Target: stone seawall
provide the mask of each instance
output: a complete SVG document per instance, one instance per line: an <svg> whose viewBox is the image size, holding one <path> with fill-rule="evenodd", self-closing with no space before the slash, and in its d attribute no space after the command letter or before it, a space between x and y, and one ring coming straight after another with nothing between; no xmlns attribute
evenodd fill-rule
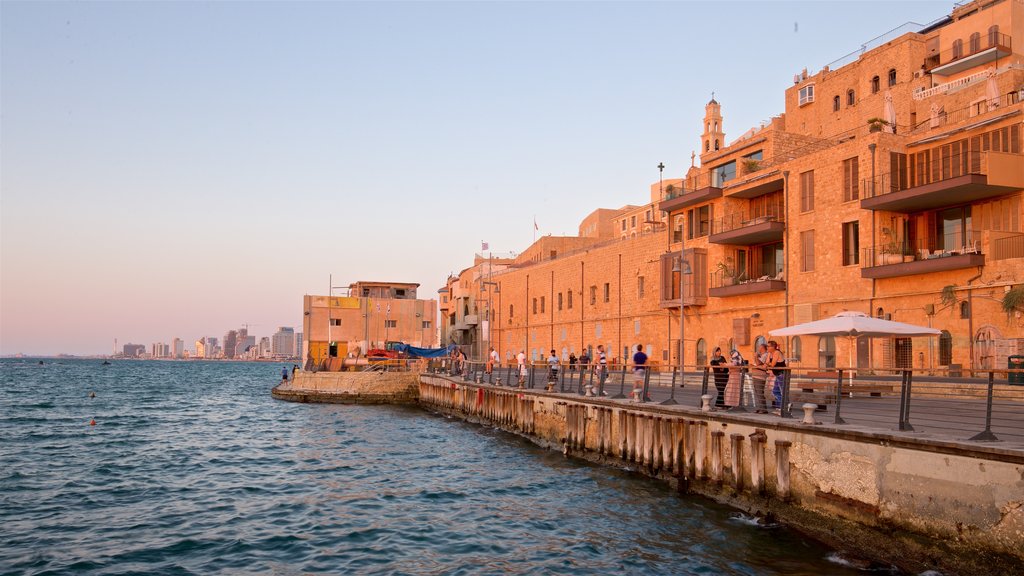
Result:
<svg viewBox="0 0 1024 576"><path fill-rule="evenodd" d="M355 404L413 404L418 400L419 382L419 374L414 372L296 372L293 379L276 387L272 391L273 397L287 401Z"/></svg>
<svg viewBox="0 0 1024 576"><path fill-rule="evenodd" d="M531 390L521 391L422 375L419 387L419 402L427 408L524 435L540 445L595 462L629 466L646 475L664 480L681 490L699 493L753 513L773 516L833 546L881 562L892 563L915 574L930 569L950 574L1021 574L1024 563L1024 453L984 444L972 446L863 430L843 430L755 416L700 412L693 408L625 404L597 398L570 398Z"/></svg>

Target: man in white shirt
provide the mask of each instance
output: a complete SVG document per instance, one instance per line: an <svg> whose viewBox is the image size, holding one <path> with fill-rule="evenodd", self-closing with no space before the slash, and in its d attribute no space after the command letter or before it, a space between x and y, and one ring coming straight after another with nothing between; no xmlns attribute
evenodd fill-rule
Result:
<svg viewBox="0 0 1024 576"><path fill-rule="evenodd" d="M525 351L521 350L518 354L517 357L519 380L519 386L524 388L526 376L526 358Z"/></svg>
<svg viewBox="0 0 1024 576"><path fill-rule="evenodd" d="M499 358L498 354L493 347L490 347L486 369L486 374L492 374L495 364L499 364Z"/></svg>
<svg viewBox="0 0 1024 576"><path fill-rule="evenodd" d="M599 395L607 395L607 393L604 389L604 384L608 374L608 368L607 357L603 345L598 345L597 349L598 355L597 367L599 382Z"/></svg>

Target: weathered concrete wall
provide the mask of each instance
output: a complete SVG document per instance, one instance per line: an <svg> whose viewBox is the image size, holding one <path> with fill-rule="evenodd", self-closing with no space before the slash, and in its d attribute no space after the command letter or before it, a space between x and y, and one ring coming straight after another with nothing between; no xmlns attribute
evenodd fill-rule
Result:
<svg viewBox="0 0 1024 576"><path fill-rule="evenodd" d="M274 388L272 393L275 398L300 402L316 402L362 404L404 404L415 403L418 397L419 374L413 372L297 372L293 379Z"/></svg>
<svg viewBox="0 0 1024 576"><path fill-rule="evenodd" d="M537 443L595 462L631 463L643 473L755 513L773 515L841 549L851 550L868 558L896 564L914 573L936 568L944 574L1020 574L1024 556L1024 453L992 446L969 446L860 430L836 430L788 421L765 422L723 413L712 414L682 407L627 406L602 399L568 399L550 394L451 381L437 376L423 375L420 386L420 402L424 406L526 435Z"/></svg>

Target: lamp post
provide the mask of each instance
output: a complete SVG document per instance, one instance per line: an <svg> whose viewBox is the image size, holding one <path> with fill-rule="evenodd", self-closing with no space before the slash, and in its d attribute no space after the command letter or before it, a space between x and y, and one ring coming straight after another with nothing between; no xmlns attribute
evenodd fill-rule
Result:
<svg viewBox="0 0 1024 576"><path fill-rule="evenodd" d="M685 362L685 347L684 300L684 276L693 274L689 262L684 259L681 252L680 256L673 265L672 272L679 273L680 319L679 331L680 333L680 377L682 381Z"/></svg>

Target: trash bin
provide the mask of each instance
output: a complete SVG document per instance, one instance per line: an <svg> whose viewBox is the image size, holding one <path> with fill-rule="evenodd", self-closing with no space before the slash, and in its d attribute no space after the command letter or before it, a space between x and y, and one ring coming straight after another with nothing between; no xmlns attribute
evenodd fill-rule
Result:
<svg viewBox="0 0 1024 576"><path fill-rule="evenodd" d="M1008 357L1008 369L1024 369L1024 355L1012 355ZM1008 383L1016 385L1024 385L1024 372L1008 373Z"/></svg>

